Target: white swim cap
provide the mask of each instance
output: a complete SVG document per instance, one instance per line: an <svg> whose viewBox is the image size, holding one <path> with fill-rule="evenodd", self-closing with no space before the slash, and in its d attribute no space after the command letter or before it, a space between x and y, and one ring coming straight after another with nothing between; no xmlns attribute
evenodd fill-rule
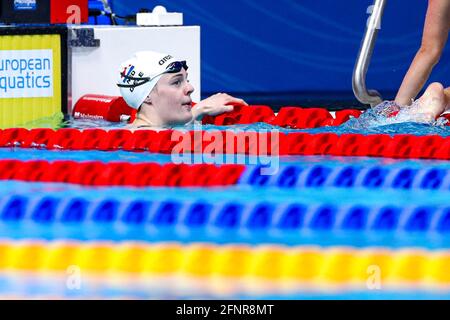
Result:
<svg viewBox="0 0 450 320"><path fill-rule="evenodd" d="M134 54L134 56L128 60L122 63L119 71L120 75L117 85L119 86L121 95L130 107L137 109L140 107L148 95L157 83L163 74L172 72L171 67L174 62L180 61L168 54L151 51L142 51ZM187 68L185 63L183 60L183 65Z"/></svg>

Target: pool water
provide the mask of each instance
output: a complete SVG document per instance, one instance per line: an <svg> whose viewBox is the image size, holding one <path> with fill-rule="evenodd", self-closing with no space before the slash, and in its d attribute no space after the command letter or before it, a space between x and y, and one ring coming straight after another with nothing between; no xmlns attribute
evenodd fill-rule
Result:
<svg viewBox="0 0 450 320"><path fill-rule="evenodd" d="M264 131L277 130L282 133L302 132L313 133L330 133L343 134L347 133L370 134L389 134L391 135L400 134L429 135L434 134L444 136L448 136L450 132L448 121L445 117L440 117L432 121L418 110L417 106L405 107L395 116L387 116L388 112L392 106L392 102L386 101L381 104L363 112L359 118L350 118L350 120L339 126L327 126L309 129L293 129L276 126L260 122L259 123L232 125L227 126L227 130L258 131ZM43 118L23 126L27 128L74 128L81 129L92 128L121 129L129 127L126 122L119 123L96 119L75 119L71 116L67 116L63 121L63 115L57 115L50 118ZM223 130L223 126L218 126L207 124L200 125L196 124L192 124L173 128L179 130Z"/></svg>
<svg viewBox="0 0 450 320"><path fill-rule="evenodd" d="M338 248L359 255L367 249L388 250L395 253L410 250L424 255L426 261L433 261L434 254L444 257L450 245L449 216L450 178L450 162L434 160L407 160L361 157L304 156L283 156L279 158L279 169L275 175L266 179L251 174L268 159L249 156L233 158L233 162L247 167L236 185L210 188L167 187L81 186L74 183L36 182L9 180L0 183L0 236L9 252L22 252L22 243L47 241L51 243L74 242L83 249L88 244L105 244L114 250L125 243L137 243L156 251L153 245L174 243L183 246L182 255L190 259L190 244L210 244L220 255L224 247L236 245L249 247L252 256L269 246L279 246L287 254L313 246L321 252ZM421 278L411 278L406 291L399 275L380 290L370 290L350 285L336 288L329 283L315 288L299 285L290 290L282 290L285 283L277 278L269 285L254 279L228 291L224 283L212 287L208 276L181 278L176 271L168 279L162 276L142 278L115 274L110 277L93 272L86 276L83 289L71 290L61 284L66 280L64 272L41 271L41 266L30 261L28 266L16 264L12 270L0 271L0 296L84 298L88 297L181 298L356 299L409 299L450 298L449 282L442 286L424 284ZM263 123L229 126L226 130L266 132L275 129L285 133L301 132L316 133L404 134L449 136L450 130L442 119L434 124L390 120L380 123L378 118L365 128L355 118L343 126L298 130L276 127ZM139 152L87 150L81 151L15 148L0 148L0 160L13 159L24 161L45 160L52 162L58 160L115 162L167 164L173 162L170 155ZM87 128L125 128L125 124L69 119L60 127ZM367 183L368 171L386 170L380 184ZM356 177L350 182L337 182L339 174L350 168ZM424 179L436 173L442 176L436 185L424 185ZM288 184L280 182L290 169L296 172L286 176L295 182ZM48 244L37 251L45 257L51 254ZM201 130L224 130L221 126L205 125ZM299 220L286 220L295 207ZM170 261L162 265L162 270L171 266ZM337 273L346 271L343 263ZM401 275L400 268L402 259L395 272ZM84 268L96 270L96 264ZM199 129L188 125L184 130ZM202 220L198 215L204 213Z"/></svg>
<svg viewBox="0 0 450 320"><path fill-rule="evenodd" d="M361 134L365 135L370 134L387 134L391 135L400 134L412 134L421 136L434 134L444 136L450 135L450 128L444 121L431 124L427 123L409 122L393 122L387 121L378 123L364 127L359 124L357 125L346 124L336 127L322 127L310 129L293 129L285 128L264 123L260 123L233 125L227 126L227 130L250 131L266 131L277 130L281 133L293 133L297 132L314 133L334 133L338 134L353 133ZM65 127L81 129L92 128L119 129L127 128L128 124L124 123L113 123L100 120L78 119L69 119L61 124L61 127ZM201 126L201 130L207 131L210 130L224 130L223 126L206 124ZM200 129L194 125L188 125L173 128L177 130L189 130ZM52 126L43 126L47 128Z"/></svg>

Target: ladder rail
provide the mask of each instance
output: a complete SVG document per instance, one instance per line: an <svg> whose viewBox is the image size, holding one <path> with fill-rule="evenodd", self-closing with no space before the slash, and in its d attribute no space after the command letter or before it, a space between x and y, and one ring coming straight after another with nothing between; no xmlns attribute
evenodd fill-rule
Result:
<svg viewBox="0 0 450 320"><path fill-rule="evenodd" d="M353 71L352 86L355 97L363 104L368 104L372 107L382 102L383 99L378 91L370 89L368 90L366 86L366 77L375 45L376 40L381 23L381 20L383 15L387 0L375 0L372 13L369 19L366 30L358 55L355 66Z"/></svg>

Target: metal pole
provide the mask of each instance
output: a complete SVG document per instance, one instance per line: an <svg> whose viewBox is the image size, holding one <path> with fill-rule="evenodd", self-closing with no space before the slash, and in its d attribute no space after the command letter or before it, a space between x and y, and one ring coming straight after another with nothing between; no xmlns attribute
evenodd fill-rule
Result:
<svg viewBox="0 0 450 320"><path fill-rule="evenodd" d="M111 18L111 21L113 25L117 25L117 23L113 14L113 12L109 3L109 0L101 0L102 3L105 10L105 12L109 13Z"/></svg>
<svg viewBox="0 0 450 320"><path fill-rule="evenodd" d="M353 73L352 85L355 96L362 104L370 104L372 107L382 102L383 100L380 94L375 90L367 90L366 85L366 75L371 59L374 47L386 3L387 0L375 0L372 13L370 17L357 59Z"/></svg>

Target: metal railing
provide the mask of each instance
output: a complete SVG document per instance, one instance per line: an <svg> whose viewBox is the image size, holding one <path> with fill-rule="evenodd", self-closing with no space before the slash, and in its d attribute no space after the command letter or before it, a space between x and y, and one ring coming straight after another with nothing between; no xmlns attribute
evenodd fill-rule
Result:
<svg viewBox="0 0 450 320"><path fill-rule="evenodd" d="M380 28L382 18L387 0L375 0L374 5L368 8L372 8L372 12L368 22L365 35L363 39L353 73L352 86L355 97L363 104L370 104L372 107L382 102L383 100L380 94L375 90L368 90L366 87L366 75L370 63L378 32Z"/></svg>

